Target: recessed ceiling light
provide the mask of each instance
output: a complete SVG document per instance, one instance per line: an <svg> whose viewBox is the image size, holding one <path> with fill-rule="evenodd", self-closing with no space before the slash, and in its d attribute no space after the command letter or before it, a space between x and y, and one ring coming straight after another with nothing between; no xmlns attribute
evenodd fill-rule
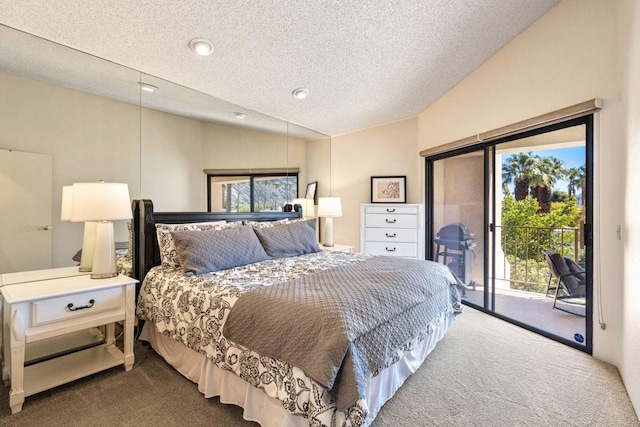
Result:
<svg viewBox="0 0 640 427"><path fill-rule="evenodd" d="M237 112L232 113L234 114L236 118L240 119L244 119L248 116L245 113Z"/></svg>
<svg viewBox="0 0 640 427"><path fill-rule="evenodd" d="M141 90L148 92L154 92L159 89L155 86L147 83L142 82L138 82L140 86Z"/></svg>
<svg viewBox="0 0 640 427"><path fill-rule="evenodd" d="M309 90L305 88L301 87L294 90L292 93L293 96L299 99L305 99L309 93Z"/></svg>
<svg viewBox="0 0 640 427"><path fill-rule="evenodd" d="M190 48L199 55L204 56L210 55L213 53L214 49L212 42L204 38L193 38L189 43Z"/></svg>

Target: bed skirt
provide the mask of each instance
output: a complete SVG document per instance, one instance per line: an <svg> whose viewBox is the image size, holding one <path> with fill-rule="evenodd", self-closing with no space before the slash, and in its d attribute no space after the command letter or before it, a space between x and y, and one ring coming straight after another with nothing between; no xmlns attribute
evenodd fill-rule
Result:
<svg viewBox="0 0 640 427"><path fill-rule="evenodd" d="M284 409L280 401L267 395L262 391L252 386L233 373L221 369L203 355L186 347L182 344L157 332L153 322L145 321L140 340L148 341L156 352L185 377L198 384L198 389L206 398L219 396L221 402L241 406L244 410L242 418L259 423L263 427L308 427L308 420L304 417L293 415ZM369 426L385 402L391 398L408 377L414 373L443 336L452 323L455 317L453 313L444 314L439 326L410 352L406 353L402 359L383 370L376 376L368 379L365 391L367 405L369 414L364 425Z"/></svg>

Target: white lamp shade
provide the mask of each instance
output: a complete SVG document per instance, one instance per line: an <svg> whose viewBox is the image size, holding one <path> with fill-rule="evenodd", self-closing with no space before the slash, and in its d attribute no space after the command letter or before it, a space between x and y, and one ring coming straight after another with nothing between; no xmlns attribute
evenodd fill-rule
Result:
<svg viewBox="0 0 640 427"><path fill-rule="evenodd" d="M320 197L318 201L318 216L330 218L335 217L342 217L342 212L341 199L338 197Z"/></svg>
<svg viewBox="0 0 640 427"><path fill-rule="evenodd" d="M73 186L71 185L67 185L62 187L61 219L63 221L70 221L72 213L72 208Z"/></svg>
<svg viewBox="0 0 640 427"><path fill-rule="evenodd" d="M73 184L73 192L71 207L71 221L75 222L124 220L133 218L131 209L128 189L128 185L123 183L116 183L98 182L96 183L77 183Z"/></svg>
<svg viewBox="0 0 640 427"><path fill-rule="evenodd" d="M314 217L315 215L315 207L313 199L310 199L302 198L300 199L294 199L292 202L294 205L297 204L301 205L303 210L303 217L307 218L310 217Z"/></svg>

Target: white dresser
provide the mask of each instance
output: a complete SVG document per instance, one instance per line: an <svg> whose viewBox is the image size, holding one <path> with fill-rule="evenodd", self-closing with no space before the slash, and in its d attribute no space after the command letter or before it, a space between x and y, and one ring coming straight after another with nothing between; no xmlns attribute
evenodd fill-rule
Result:
<svg viewBox="0 0 640 427"><path fill-rule="evenodd" d="M423 205L419 204L361 204L361 228L360 232L361 240L360 250L364 253L378 255L384 255L411 258L424 259L424 224Z"/></svg>

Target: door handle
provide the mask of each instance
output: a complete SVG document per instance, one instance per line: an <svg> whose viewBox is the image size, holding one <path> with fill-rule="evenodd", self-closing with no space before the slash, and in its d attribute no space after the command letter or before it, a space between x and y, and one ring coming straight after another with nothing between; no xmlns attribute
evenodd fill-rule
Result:
<svg viewBox="0 0 640 427"><path fill-rule="evenodd" d="M43 231L49 231L53 229L53 226L49 225L44 225L40 227L39 226L38 230Z"/></svg>

